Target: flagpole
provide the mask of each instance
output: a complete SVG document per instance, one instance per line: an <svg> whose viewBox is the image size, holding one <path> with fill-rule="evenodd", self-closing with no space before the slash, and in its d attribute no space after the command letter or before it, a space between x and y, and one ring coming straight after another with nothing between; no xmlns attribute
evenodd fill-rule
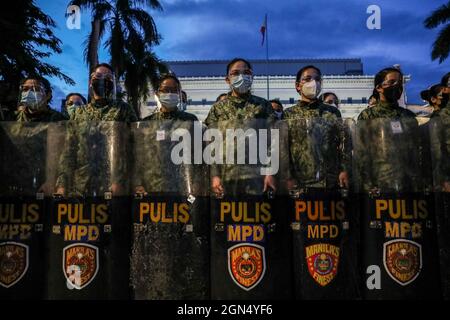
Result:
<svg viewBox="0 0 450 320"><path fill-rule="evenodd" d="M266 20L266 33L265 31L266 39L266 74L267 92L267 100L271 99L270 98L269 93L269 47L268 32L268 28L267 13L265 18Z"/></svg>

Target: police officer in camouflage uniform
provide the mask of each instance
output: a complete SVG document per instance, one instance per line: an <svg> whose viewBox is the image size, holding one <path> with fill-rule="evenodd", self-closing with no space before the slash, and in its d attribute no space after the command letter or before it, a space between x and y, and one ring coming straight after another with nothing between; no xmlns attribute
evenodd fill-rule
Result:
<svg viewBox="0 0 450 320"><path fill-rule="evenodd" d="M119 121L130 122L137 121L137 117L135 112L132 107L123 101L116 99L116 84L112 67L106 63L102 63L93 68L94 72L91 74L89 87L91 95L91 100L87 105L77 108L69 120L86 121Z"/></svg>
<svg viewBox="0 0 450 320"><path fill-rule="evenodd" d="M376 105L363 110L358 117L356 144L358 147L356 153L360 185L364 191L372 191L376 189L385 192L414 191L425 182L420 177L420 151L422 142L418 125L413 112L399 106L398 102L403 92L403 75L398 68L385 68L377 73L374 80L374 95L377 99ZM407 141L398 141L403 138L407 138Z"/></svg>
<svg viewBox="0 0 450 320"><path fill-rule="evenodd" d="M311 65L301 68L297 73L295 86L300 98L295 106L286 109L284 117L288 126L289 144L289 153L283 153L284 157L289 156L288 184L286 188L290 190L298 186L314 188L336 188L338 184L342 187L348 188L349 184L348 170L349 164L349 136L344 129L341 120L341 113L337 108L323 103L318 97L321 90L322 80L321 71L316 67Z"/></svg>
<svg viewBox="0 0 450 320"><path fill-rule="evenodd" d="M70 117L72 121L68 124L65 145L60 161L60 171L56 185L56 193L77 195L88 194L102 194L110 191L114 194L122 194L125 190L127 154L124 148L129 144L126 135L126 123L137 121L137 117L131 106L124 102L116 99L116 85L112 67L108 64L102 63L95 67L89 81L91 100L87 105L78 107ZM117 154L108 157L110 147ZM71 187L68 193L66 187Z"/></svg>
<svg viewBox="0 0 450 320"><path fill-rule="evenodd" d="M133 177L133 183L135 187L135 192L141 194L147 194L147 192L173 192L182 193L187 192L189 188L184 183L191 183L195 176L187 172L192 172L193 167L184 164L180 165L173 164L170 158L171 149L177 142L170 141L171 134L177 129L182 128L191 132L193 127L194 122L198 121L196 116L187 112L183 111L181 94L181 85L179 79L173 74L167 74L160 77L157 89L155 91L155 98L157 105L155 112L143 119L143 122L136 124L134 147L134 159L135 167ZM154 139L158 131L164 132L164 137L159 139Z"/></svg>
<svg viewBox="0 0 450 320"><path fill-rule="evenodd" d="M52 91L51 86L48 80L39 76L31 76L22 80L20 86L18 104L17 110L13 112L4 110L2 120L7 121L32 122L52 122L66 120L67 118L62 114L50 108L49 104L52 98Z"/></svg>
<svg viewBox="0 0 450 320"><path fill-rule="evenodd" d="M45 168L48 158L52 156L47 153L49 123L67 119L62 114L50 108L49 103L52 98L52 92L50 84L47 79L39 76L31 76L21 81L17 111L3 110L3 120L10 121L2 124L2 129L0 141L2 149L8 152L2 152L1 161L1 175L3 180L1 193L29 195L39 192L50 194L53 190L48 181Z"/></svg>
<svg viewBox="0 0 450 320"><path fill-rule="evenodd" d="M437 132L431 136L431 147L436 158L435 161L435 166L434 170L436 170L434 176L438 181L434 182L438 185L437 187L444 192L450 192L450 116L450 72L442 77L441 83L442 89L441 93L442 97L441 104L441 108L433 114L432 121L436 122L437 126Z"/></svg>
<svg viewBox="0 0 450 320"><path fill-rule="evenodd" d="M182 107L180 107L183 102L180 98L181 86L179 79L173 74L168 74L162 76L159 82L158 88L155 95L157 106L154 113L143 119L144 121L151 120L174 120L195 121L199 121L195 115L185 112Z"/></svg>
<svg viewBox="0 0 450 320"><path fill-rule="evenodd" d="M240 58L234 58L227 66L226 70L227 74L225 80L231 90L224 99L217 102L212 106L204 123L210 128L218 128L223 134L227 128L234 129L236 124L251 125L251 120L272 121L275 119L271 105L268 101L262 98L252 95L250 90L253 80L253 72L251 64L247 60ZM274 177L270 175L264 176L264 179L257 175L254 169L249 166L237 165L211 165L211 187L213 192L218 196L235 191L239 190L245 193L256 194L276 189Z"/></svg>

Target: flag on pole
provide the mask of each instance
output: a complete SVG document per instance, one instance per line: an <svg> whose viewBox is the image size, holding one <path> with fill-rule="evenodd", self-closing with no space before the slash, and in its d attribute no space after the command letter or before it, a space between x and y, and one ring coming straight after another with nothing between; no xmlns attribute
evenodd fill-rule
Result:
<svg viewBox="0 0 450 320"><path fill-rule="evenodd" d="M267 14L265 14L265 16L263 24L260 29L260 31L262 35L262 41L261 46L265 45L264 44L266 32L267 26Z"/></svg>

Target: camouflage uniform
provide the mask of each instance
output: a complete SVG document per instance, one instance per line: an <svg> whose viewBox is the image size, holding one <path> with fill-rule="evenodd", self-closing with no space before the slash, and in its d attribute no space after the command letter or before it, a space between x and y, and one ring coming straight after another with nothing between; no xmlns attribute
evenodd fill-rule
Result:
<svg viewBox="0 0 450 320"><path fill-rule="evenodd" d="M301 187L334 188L337 186L339 172L349 170L350 162L350 138L348 133L345 129L341 120L341 113L337 108L324 104L319 101L315 101L310 103L300 100L296 105L286 110L284 119L288 127L288 144L289 152L282 152L282 158L290 157L287 161L289 162L288 178L294 178Z"/></svg>
<svg viewBox="0 0 450 320"><path fill-rule="evenodd" d="M7 121L30 122L54 122L67 120L67 117L63 115L63 114L48 107L47 109L32 117L24 110L20 110L12 111L5 109L3 109L3 118L0 120Z"/></svg>
<svg viewBox="0 0 450 320"><path fill-rule="evenodd" d="M155 193L168 192L175 192L179 194L186 194L194 191L190 187L194 179L201 173L193 174L194 166L185 164L177 165L173 164L171 158L171 149L180 142L171 140L171 134L176 130L182 128L188 130L193 138L192 130L194 121L199 121L195 115L185 112L179 110L171 112L156 112L145 118L143 122L135 124L134 133L134 155L133 186L143 186L147 192ZM164 131L164 137L157 139L157 131Z"/></svg>
<svg viewBox="0 0 450 320"><path fill-rule="evenodd" d="M358 117L357 132L355 144L356 148L355 153L360 187L366 192L372 189L377 188L384 192L416 191L419 186L424 184L424 180L420 176L420 165L421 143L419 127L414 113L395 104L378 101L375 107L364 109Z"/></svg>
<svg viewBox="0 0 450 320"><path fill-rule="evenodd" d="M1 149L8 152L1 152L2 178L2 194L9 193L13 194L32 195L39 191L47 180L46 171L46 163L50 155L47 152L49 123L66 120L62 114L50 108L34 117L30 117L25 111L7 111L3 110L4 121L9 121L2 124L1 143Z"/></svg>
<svg viewBox="0 0 450 320"><path fill-rule="evenodd" d="M267 129L275 119L271 105L267 100L250 94L242 97L238 97L232 96L230 92L225 99L214 104L210 110L205 122L208 128L216 128L221 132L225 140L225 136L226 129L242 129L245 131L248 129ZM262 192L263 186L263 178L260 173L261 165L247 165L249 163L246 159L246 165L226 164L220 165L211 165L211 176L218 176L222 179L226 192L230 192L237 191L249 194L257 194ZM237 144L235 144L235 155L237 150Z"/></svg>
<svg viewBox="0 0 450 320"><path fill-rule="evenodd" d="M100 104L93 101L85 106L78 107L72 115L68 124L64 149L60 159L59 168L60 168L56 186L66 188L66 193L70 195L94 194L102 194L110 189L111 183L116 183L126 189L127 155L126 148L129 144L127 137L128 130L125 123L138 120L134 111L126 102L116 101L111 104Z"/></svg>
<svg viewBox="0 0 450 320"><path fill-rule="evenodd" d="M450 103L436 113L430 121L433 126L430 138L431 150L433 156L434 170L433 176L435 180L435 185L440 188L444 182L450 182L450 110Z"/></svg>

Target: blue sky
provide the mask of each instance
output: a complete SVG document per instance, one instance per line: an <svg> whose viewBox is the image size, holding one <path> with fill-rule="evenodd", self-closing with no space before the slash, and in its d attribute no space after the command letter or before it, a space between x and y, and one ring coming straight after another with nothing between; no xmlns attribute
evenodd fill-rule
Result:
<svg viewBox="0 0 450 320"><path fill-rule="evenodd" d="M168 60L229 59L239 55L250 59L265 59L265 50L261 45L261 35L259 30L266 12L270 23L268 24L270 58L362 58L365 74L374 74L381 68L398 63L406 74L410 74L412 79L407 88L409 103L422 103L418 93L430 85L438 82L444 73L450 71L450 58L440 64L430 58L431 46L439 30L429 30L424 28L423 21L430 12L446 2L446 0L279 0L275 1L263 0L159 0L164 8L163 12L148 10L153 16L163 40L154 50L161 59ZM90 11L81 11L81 30L69 30L66 26L65 12L69 0L37 0L36 4L56 21L55 35L61 39L63 52L48 59L76 81L76 86L70 86L57 79L51 79L54 87L54 107L59 108L60 99L69 92L76 91L86 94L87 88L87 67L83 59L83 43L90 30ZM381 30L368 30L365 22L369 16L366 12L367 7L374 4L381 8ZM100 53L100 60L105 61L110 59L103 49Z"/></svg>

